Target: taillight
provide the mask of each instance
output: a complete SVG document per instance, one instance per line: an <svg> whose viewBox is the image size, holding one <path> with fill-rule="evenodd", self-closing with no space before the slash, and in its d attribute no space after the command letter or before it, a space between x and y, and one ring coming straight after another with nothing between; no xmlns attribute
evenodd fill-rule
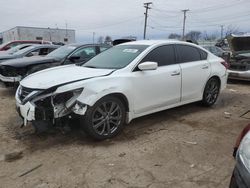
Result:
<svg viewBox="0 0 250 188"><path fill-rule="evenodd" d="M221 62L221 64L225 66L226 70L227 69L230 67L229 63L228 63L225 61Z"/></svg>

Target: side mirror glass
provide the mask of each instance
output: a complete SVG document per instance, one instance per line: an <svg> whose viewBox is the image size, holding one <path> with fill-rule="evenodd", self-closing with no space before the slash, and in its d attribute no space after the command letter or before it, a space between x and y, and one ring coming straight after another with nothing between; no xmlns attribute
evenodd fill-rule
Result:
<svg viewBox="0 0 250 188"><path fill-rule="evenodd" d="M156 62L144 62L140 64L139 63L138 68L143 71L150 70L156 70L158 66L158 63Z"/></svg>

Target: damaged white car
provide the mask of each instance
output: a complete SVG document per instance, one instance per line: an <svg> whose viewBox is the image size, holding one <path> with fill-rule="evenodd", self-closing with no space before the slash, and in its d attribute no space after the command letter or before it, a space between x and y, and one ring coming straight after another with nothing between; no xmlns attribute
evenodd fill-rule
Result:
<svg viewBox="0 0 250 188"><path fill-rule="evenodd" d="M76 65L71 65L58 67L45 70L32 74L21 81L16 93L16 101L18 112L24 120L25 125L29 122L35 122L44 121L56 124L59 119L70 117L79 116L81 120L81 125L88 135L96 139L104 139L112 137L118 134L122 129L125 123L129 123L132 119L166 109L201 100L204 105L209 106L213 105L216 101L220 91L226 87L227 75L226 65L223 60L202 48L194 44L184 42L168 40L163 41L140 41L125 43L114 47L93 58L82 66Z"/></svg>

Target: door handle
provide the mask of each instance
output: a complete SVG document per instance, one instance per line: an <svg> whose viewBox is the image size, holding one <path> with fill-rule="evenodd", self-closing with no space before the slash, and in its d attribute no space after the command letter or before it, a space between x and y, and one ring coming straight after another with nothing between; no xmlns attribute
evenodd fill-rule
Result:
<svg viewBox="0 0 250 188"><path fill-rule="evenodd" d="M208 65L204 65L203 64L202 69L208 69L210 67Z"/></svg>
<svg viewBox="0 0 250 188"><path fill-rule="evenodd" d="M171 74L171 76L175 76L180 75L180 71L173 71Z"/></svg>

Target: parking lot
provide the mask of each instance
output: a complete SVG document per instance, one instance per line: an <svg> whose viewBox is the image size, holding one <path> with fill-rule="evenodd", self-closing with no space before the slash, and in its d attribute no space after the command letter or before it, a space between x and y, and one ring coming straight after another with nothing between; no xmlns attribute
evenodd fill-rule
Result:
<svg viewBox="0 0 250 188"><path fill-rule="evenodd" d="M123 130L122 134L113 139L99 142L95 142L83 135L77 127L68 132L58 130L40 135L34 134L32 127L19 128L22 122L15 110L14 90L6 89L1 86L0 91L0 104L1 108L0 115L0 177L1 187L35 187L39 188L52 187L165 187L188 187L192 188L199 187L219 187L223 188L228 186L234 163L232 155L233 148L236 138L244 126L249 123L250 115L240 116L249 110L250 102L249 82L231 82L220 96L216 104L211 108L203 107L195 103L154 114L134 120ZM23 152L7 162L3 157L14 152Z"/></svg>

